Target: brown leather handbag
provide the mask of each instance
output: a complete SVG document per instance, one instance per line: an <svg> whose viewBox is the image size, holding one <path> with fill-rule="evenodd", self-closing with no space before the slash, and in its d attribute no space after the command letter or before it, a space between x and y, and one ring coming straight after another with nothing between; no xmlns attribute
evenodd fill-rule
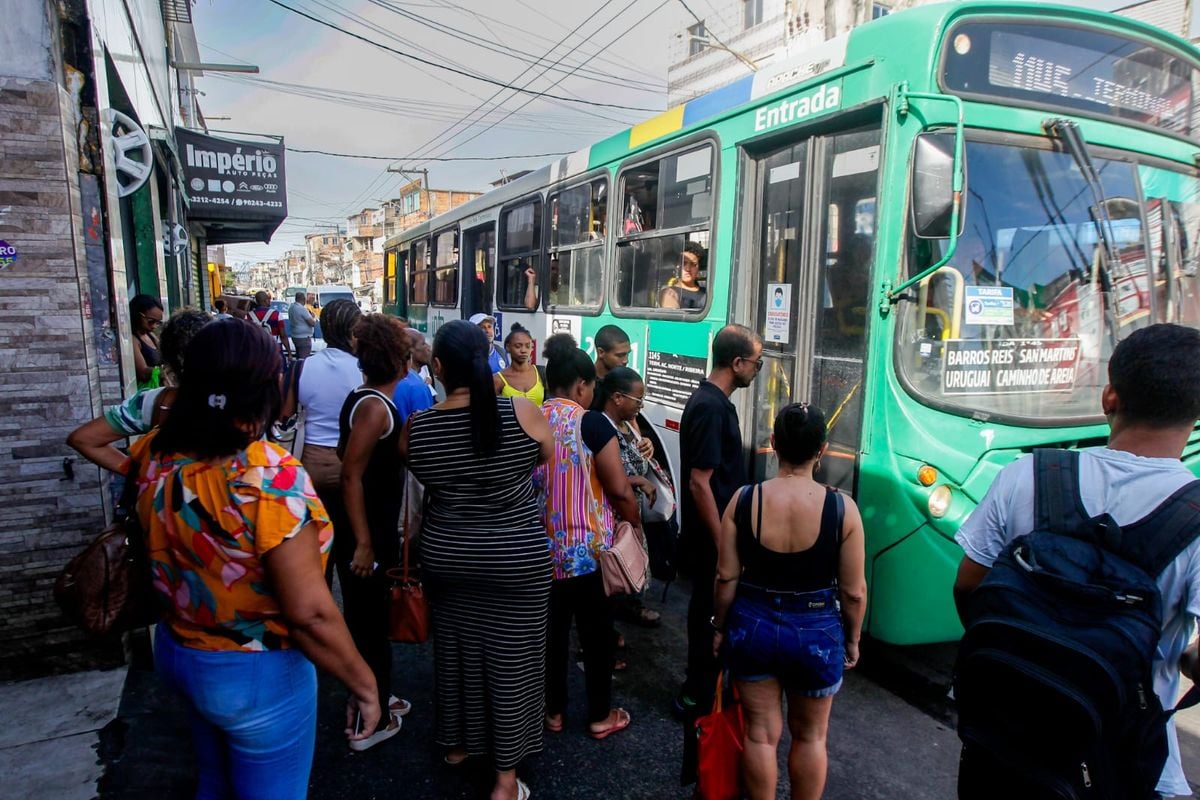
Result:
<svg viewBox="0 0 1200 800"><path fill-rule="evenodd" d="M421 580L414 570L410 575L410 544L413 537L410 533L410 523L418 512L411 507L416 493L409 491L413 478L406 476L406 486L403 516L403 543L401 567L389 569L386 574L392 582L390 593L389 637L393 642L419 644L427 641L429 634L429 611ZM411 531L417 531L414 524Z"/></svg>
<svg viewBox="0 0 1200 800"><path fill-rule="evenodd" d="M87 633L97 636L119 633L152 624L157 620L157 607L143 532L136 511L138 465L133 463L125 480L125 486L116 510L114 522L103 530L93 542L67 564L54 585L54 597L65 615Z"/></svg>

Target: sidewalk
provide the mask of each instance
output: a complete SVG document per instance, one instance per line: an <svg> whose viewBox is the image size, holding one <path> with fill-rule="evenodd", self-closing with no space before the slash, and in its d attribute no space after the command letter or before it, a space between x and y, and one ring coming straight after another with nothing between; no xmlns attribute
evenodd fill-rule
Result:
<svg viewBox="0 0 1200 800"><path fill-rule="evenodd" d="M85 672L0 684L0 717L7 721L0 733L0 770L4 783L0 794L14 798L54 798L58 800L90 800L98 796L98 782L104 771L101 750L102 735L111 731L117 717L127 671L123 668Z"/></svg>

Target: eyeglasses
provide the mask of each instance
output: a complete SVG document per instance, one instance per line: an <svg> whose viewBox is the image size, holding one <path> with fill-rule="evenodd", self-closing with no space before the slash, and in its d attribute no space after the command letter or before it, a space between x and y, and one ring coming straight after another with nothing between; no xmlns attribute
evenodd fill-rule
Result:
<svg viewBox="0 0 1200 800"><path fill-rule="evenodd" d="M638 398L623 392L615 392L614 394L620 395L625 397L635 402L637 407L639 408L643 407L645 402L644 398Z"/></svg>
<svg viewBox="0 0 1200 800"><path fill-rule="evenodd" d="M752 362L754 364L756 371L761 371L764 365L765 361L762 357ZM750 359L743 357L738 357L744 361L750 361Z"/></svg>

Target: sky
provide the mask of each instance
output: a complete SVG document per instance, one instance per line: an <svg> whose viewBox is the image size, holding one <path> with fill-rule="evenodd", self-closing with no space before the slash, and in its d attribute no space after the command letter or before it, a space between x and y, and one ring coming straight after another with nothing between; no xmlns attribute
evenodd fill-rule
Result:
<svg viewBox="0 0 1200 800"><path fill-rule="evenodd" d="M505 172L536 168L552 157L480 161L429 161L415 156L476 157L573 152L665 109L667 68L673 39L692 19L679 0L459 0L278 0L286 5L393 48L456 69L534 90L588 101L583 103L532 97L407 59L305 18L267 0L198 0L191 13L204 61L259 65L257 77L208 72L196 83L210 130L282 135L288 147L342 153L405 157L395 161L354 159L288 152L286 164L289 217L270 242L228 246L227 263L272 259L303 243L305 233L345 224L345 217L390 198L410 179L386 168L428 168L431 189L483 190ZM688 0L688 4L702 16L724 0Z"/></svg>

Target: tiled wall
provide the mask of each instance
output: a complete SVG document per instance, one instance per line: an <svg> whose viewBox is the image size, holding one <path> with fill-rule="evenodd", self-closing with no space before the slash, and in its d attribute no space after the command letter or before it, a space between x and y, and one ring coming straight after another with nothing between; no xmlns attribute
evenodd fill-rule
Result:
<svg viewBox="0 0 1200 800"><path fill-rule="evenodd" d="M116 381L112 359L98 358L91 308L93 298L108 298L106 285L92 292L88 274L77 155L75 114L69 95L54 82L0 77L0 239L17 248L16 262L0 270L0 678L67 668L85 647L78 632L61 617L50 593L61 567L99 530L105 520L105 491L97 468L81 463L64 441L71 429L99 413L101 377ZM63 468L68 457L72 476Z"/></svg>

